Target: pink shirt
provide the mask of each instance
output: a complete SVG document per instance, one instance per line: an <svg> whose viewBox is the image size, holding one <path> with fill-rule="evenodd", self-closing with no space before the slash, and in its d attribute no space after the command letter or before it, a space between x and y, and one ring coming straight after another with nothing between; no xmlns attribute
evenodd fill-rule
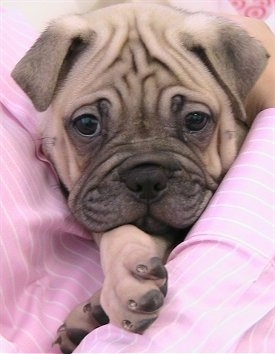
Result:
<svg viewBox="0 0 275 354"><path fill-rule="evenodd" d="M275 246L274 241L275 209L275 109L269 109L258 115L239 156L206 210L189 235L187 240L174 249L167 263L169 275L169 290L164 307L159 318L144 335L132 334L111 325L101 327L89 334L76 349L74 353L93 352L247 352L275 352L275 269L274 264ZM94 243L70 215L54 174L49 165L39 154L40 141L37 129L39 118L30 102L9 76L10 71L37 37L20 17L3 10L2 15L2 26L5 30L2 37L1 66L1 159L1 223L0 274L1 280L0 353L59 353L59 348L51 345L55 337L56 330L73 307L87 298L102 285L103 278L98 251Z"/></svg>

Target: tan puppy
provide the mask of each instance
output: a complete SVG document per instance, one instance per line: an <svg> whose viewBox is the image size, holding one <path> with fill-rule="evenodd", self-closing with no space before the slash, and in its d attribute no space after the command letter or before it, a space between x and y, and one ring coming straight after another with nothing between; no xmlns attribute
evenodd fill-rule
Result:
<svg viewBox="0 0 275 354"><path fill-rule="evenodd" d="M243 105L244 99L266 64L267 54L258 42L241 29L221 18L202 13L192 14L157 5L128 5L109 7L79 16L70 16L53 22L14 69L12 76L30 98L38 111L48 111L41 137L47 137L47 143L42 149L55 166L72 212L79 221L94 233L101 250L102 262L106 277L102 290L76 309L59 330L58 342L64 352L70 352L90 330L109 321L132 331L142 333L156 318L167 290L167 276L164 264L166 251L184 238L184 233L199 217L236 156L249 128ZM134 226L108 231L127 224L134 225L147 233L135 233Z"/></svg>

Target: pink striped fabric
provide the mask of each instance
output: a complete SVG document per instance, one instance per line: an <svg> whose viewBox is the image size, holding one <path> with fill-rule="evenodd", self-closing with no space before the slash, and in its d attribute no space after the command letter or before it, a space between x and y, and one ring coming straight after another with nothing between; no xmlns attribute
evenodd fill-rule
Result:
<svg viewBox="0 0 275 354"><path fill-rule="evenodd" d="M275 352L275 269L274 264L275 246L274 241L275 209L275 108L263 112L258 116L239 156L210 204L185 241L172 252L167 265L169 276L169 290L166 302L159 318L143 336L135 335L110 325L99 328L87 336L74 353L99 352L105 353L134 352ZM37 132L39 117L26 97L9 76L11 69L33 42L36 36L19 16L2 10L2 27L4 31L1 46L1 159L1 272L0 353L59 353L58 347L52 345L56 330L71 309L100 287L103 280L98 251L90 237L71 217L61 194L58 189L56 177L47 161L42 159L39 154L40 141Z"/></svg>

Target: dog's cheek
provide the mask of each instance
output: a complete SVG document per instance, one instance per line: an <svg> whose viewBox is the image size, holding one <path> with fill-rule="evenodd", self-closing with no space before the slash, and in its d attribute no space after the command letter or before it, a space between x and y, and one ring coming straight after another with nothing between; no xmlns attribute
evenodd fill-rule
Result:
<svg viewBox="0 0 275 354"><path fill-rule="evenodd" d="M84 167L84 162L76 153L74 147L70 144L66 138L61 137L56 139L55 145L48 154L48 159L52 162L55 169L60 180L69 192L77 185L83 173Z"/></svg>
<svg viewBox="0 0 275 354"><path fill-rule="evenodd" d="M162 201L166 208L160 208L157 204L152 206L151 210L154 217L178 229L183 229L188 227L196 221L198 217L199 217L213 195L213 191L205 187L205 184L197 184L192 186L193 182L182 183L182 179L171 185L169 191Z"/></svg>
<svg viewBox="0 0 275 354"><path fill-rule="evenodd" d="M235 128L226 129L221 133L221 137L220 154L223 166L223 169L224 173L227 172L230 167L234 161L240 150L248 131L248 129L245 125L237 124L233 127Z"/></svg>
<svg viewBox="0 0 275 354"><path fill-rule="evenodd" d="M207 169L208 173L212 178L219 183L234 161L247 134L248 129L245 125L234 118L230 108L227 103L224 103L223 109L219 117L219 120L214 134L208 148L203 155L203 162Z"/></svg>
<svg viewBox="0 0 275 354"><path fill-rule="evenodd" d="M143 216L146 211L146 206L141 203L137 203L129 194L123 183L108 181L104 181L97 186L96 184L82 182L76 185L70 194L68 201L69 207L76 218L83 224L95 232L102 232L121 225L130 223Z"/></svg>

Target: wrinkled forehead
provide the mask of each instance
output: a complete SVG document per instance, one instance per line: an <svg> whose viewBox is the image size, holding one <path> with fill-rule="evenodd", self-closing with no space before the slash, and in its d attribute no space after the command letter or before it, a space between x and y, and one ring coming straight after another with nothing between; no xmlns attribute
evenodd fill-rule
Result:
<svg viewBox="0 0 275 354"><path fill-rule="evenodd" d="M131 32L132 29L136 29L142 33L144 28L146 32L150 27L155 31L156 27L161 31L168 26L174 26L182 21L185 16L182 12L170 7L152 4L148 5L144 4L123 4L111 6L94 11L85 13L82 15L95 31L101 31L104 26L106 33L110 30L111 31Z"/></svg>
<svg viewBox="0 0 275 354"><path fill-rule="evenodd" d="M97 44L104 43L111 38L116 42L116 38L122 44L128 39L140 38L146 46L149 41L152 52L155 49L157 54L160 44L167 42L173 42L179 46L182 42L182 34L186 34L191 33L201 39L202 42L208 41L208 42L218 40L217 22L211 16L204 13L198 13L192 14L172 7L142 3L143 4L124 4L112 6L88 13L83 15L90 27L97 34ZM154 49L154 43L158 46Z"/></svg>
<svg viewBox="0 0 275 354"><path fill-rule="evenodd" d="M182 44L181 39L185 15L164 6L151 7L141 6L134 7L118 6L112 12L112 7L86 15L86 19L95 33L94 39L78 58L76 63L64 83L61 96L71 97L73 103L77 106L86 104L102 97L109 98L108 96L117 97L119 102L124 101L126 106L130 99L132 105L147 104L154 104L165 89L176 87L184 87L193 92L205 92L206 79L202 63L188 50ZM203 70L203 75L194 75L194 71ZM193 70L189 70L191 61ZM72 87L70 82L74 82ZM175 92L184 94L184 92Z"/></svg>
<svg viewBox="0 0 275 354"><path fill-rule="evenodd" d="M101 17L93 24L94 14L89 20L95 34L94 39L89 46L79 57L73 69L69 74L67 82L73 75L73 79L82 77L89 81L88 85L96 90L100 89L103 83L118 84L118 80L123 78L130 88L130 80L133 85L150 80L154 75L160 85L161 81L177 77L176 62L173 65L173 57L177 55L165 36L165 29L160 24L155 28L150 27L151 22L146 22L146 16L141 12L140 17L132 11L128 16L123 19L121 13L113 18L107 10L106 17ZM81 82L82 89L86 90L85 83Z"/></svg>
<svg viewBox="0 0 275 354"><path fill-rule="evenodd" d="M184 21L184 16L176 11L163 6L150 7L146 6L115 6L113 12L111 7L86 16L87 22L95 34L94 39L91 44L92 49L86 57L87 60L93 60L98 69L107 69L120 61L127 67L127 64L130 60L136 74L138 72L142 75L144 64L149 65L157 62L163 65L169 65L173 51L179 51L181 46L180 28ZM168 16L168 24L163 17L164 15ZM164 13L168 10L168 14Z"/></svg>

